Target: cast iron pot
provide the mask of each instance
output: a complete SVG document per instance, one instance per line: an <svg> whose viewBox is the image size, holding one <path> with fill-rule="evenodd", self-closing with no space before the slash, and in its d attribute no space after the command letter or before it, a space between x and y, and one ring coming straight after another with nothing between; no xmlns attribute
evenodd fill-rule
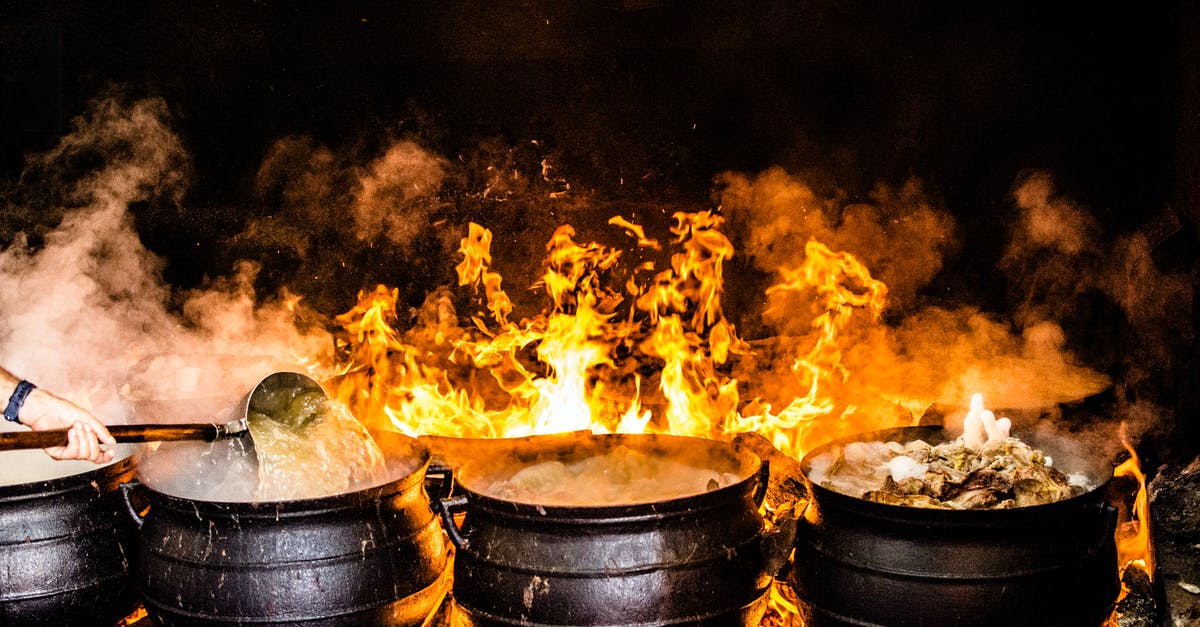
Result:
<svg viewBox="0 0 1200 627"><path fill-rule="evenodd" d="M782 562L765 553L764 522L758 511L766 486L766 465L751 453L737 452L725 443L689 437L652 435L587 435L536 441L514 455L475 460L458 469L455 476L463 494L440 502L443 520L455 547L453 595L458 615L466 625L757 625L765 610L766 595L773 578L767 564ZM578 446L586 446L590 454L602 454L618 446L665 457L710 456L718 468L731 468L739 479L734 483L708 492L655 502L596 506L562 506L520 502L488 496L486 489L495 477L506 477L525 466L544 461L576 459ZM453 511L466 511L461 531L453 522Z"/></svg>
<svg viewBox="0 0 1200 627"><path fill-rule="evenodd" d="M431 507L424 483L430 455L425 447L401 434L374 434L399 478L379 486L324 498L271 502L212 502L176 497L139 484L123 484L130 515L137 519L140 571L138 583L145 608L158 625L258 624L320 626L419 625L439 607L449 588L448 547L440 524ZM148 503L148 512L142 517L131 502L142 498Z"/></svg>
<svg viewBox="0 0 1200 627"><path fill-rule="evenodd" d="M7 626L78 625L112 625L135 610L138 597L131 573L135 530L123 511L117 484L134 476L134 460L127 456L117 462L85 472L58 478L0 487L0 623ZM0 455L1 463L11 463L15 455L45 456L39 451L19 451Z"/></svg>
<svg viewBox="0 0 1200 627"><path fill-rule="evenodd" d="M1111 476L1111 470L1084 460L1068 460L1069 451L1057 441L1022 435L1022 440L1049 453L1064 472L1084 472L1097 488L1070 499L1049 504L1001 510L940 510L880 504L839 493L809 481L811 498L798 531L791 582L801 602L806 625L926 625L930 626L1073 625L1096 627L1111 615L1119 589L1114 533L1117 511L1105 501L1103 485ZM851 441L911 441L919 438L935 445L952 437L941 427L912 427L864 434L830 443L807 453L801 465L807 475L814 457Z"/></svg>

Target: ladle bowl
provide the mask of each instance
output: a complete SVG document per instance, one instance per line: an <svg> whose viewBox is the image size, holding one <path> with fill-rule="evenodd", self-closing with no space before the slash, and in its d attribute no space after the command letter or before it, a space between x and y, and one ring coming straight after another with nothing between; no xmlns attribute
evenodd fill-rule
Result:
<svg viewBox="0 0 1200 627"><path fill-rule="evenodd" d="M230 448L250 460L256 460L251 423L255 420L272 419L283 422L293 427L300 427L312 417L320 403L328 398L327 393L317 381L302 373L288 371L274 372L260 380L248 394L215 417L213 422L180 424L160 423L107 426L109 432L118 443L193 441L215 442L226 439ZM0 433L0 451L43 448L66 445L68 429L21 431Z"/></svg>

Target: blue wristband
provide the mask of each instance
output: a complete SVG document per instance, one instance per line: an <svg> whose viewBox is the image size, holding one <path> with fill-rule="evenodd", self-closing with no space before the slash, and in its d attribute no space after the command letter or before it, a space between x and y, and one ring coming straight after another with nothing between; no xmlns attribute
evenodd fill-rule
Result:
<svg viewBox="0 0 1200 627"><path fill-rule="evenodd" d="M21 408L27 396L36 386L28 381L22 379L17 385L12 394L4 411L4 416L9 422L20 423L18 416Z"/></svg>

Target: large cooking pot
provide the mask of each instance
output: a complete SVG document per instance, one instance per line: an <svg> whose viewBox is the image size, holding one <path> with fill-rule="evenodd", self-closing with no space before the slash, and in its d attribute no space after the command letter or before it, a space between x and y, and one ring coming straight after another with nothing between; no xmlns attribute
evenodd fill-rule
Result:
<svg viewBox="0 0 1200 627"><path fill-rule="evenodd" d="M1114 533L1117 511L1106 502L1102 486L1070 499L1042 505L998 510L939 510L875 503L837 492L810 481L811 498L798 531L794 564L790 580L801 603L806 625L927 625L931 626L1072 625L1095 627L1111 615L1119 589ZM807 479L813 457L853 441L909 441L920 439L935 445L952 438L942 427L912 427L864 434L832 442L809 452L801 462ZM1072 459L1071 451L1059 441L1031 434L1021 439L1051 455L1060 470L1085 473L1094 485L1101 486L1111 477L1111 468L1082 458Z"/></svg>
<svg viewBox="0 0 1200 627"><path fill-rule="evenodd" d="M764 553L764 522L758 510L766 485L766 466L752 453L738 452L725 443L689 437L654 435L577 436L534 438L512 454L472 460L456 470L456 477L463 494L440 502L445 525L456 548L453 591L457 616L464 625L757 625L765 610L766 594L773 578L766 564L776 562ZM601 455L622 446L654 456L708 460L712 468L735 472L736 480L723 487L659 501L596 505L558 505L501 498L488 492L493 481L547 460L570 461L580 456ZM451 516L465 510L461 531Z"/></svg>
<svg viewBox="0 0 1200 627"><path fill-rule="evenodd" d="M40 451L15 451L0 453L0 466L6 468L4 485L0 485L0 624L9 626L74 625L112 625L135 610L138 597L131 572L133 566L134 528L123 512L118 484L131 478L134 472L131 447L117 448L118 460L100 468L89 462L57 462ZM41 472L48 478L34 479Z"/></svg>
<svg viewBox="0 0 1200 627"><path fill-rule="evenodd" d="M160 625L262 624L320 626L419 625L436 610L449 590L448 548L443 530L430 505L424 484L431 454L415 440L396 433L378 433L374 436L385 454L394 479L383 485L328 497L278 502L213 502L173 496L144 485L125 484L127 502L138 523L139 589L148 614ZM134 500L149 504L144 517L135 511Z"/></svg>

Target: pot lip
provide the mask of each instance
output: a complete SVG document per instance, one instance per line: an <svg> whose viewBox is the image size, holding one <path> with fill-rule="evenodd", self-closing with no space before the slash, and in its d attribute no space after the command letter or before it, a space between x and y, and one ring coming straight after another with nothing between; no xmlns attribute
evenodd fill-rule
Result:
<svg viewBox="0 0 1200 627"><path fill-rule="evenodd" d="M284 516L307 515L354 508L365 502L372 502L392 494L406 491L418 486L423 486L426 472L431 463L432 455L428 447L414 438L395 432L375 433L371 435L376 438L392 439L402 443L417 455L417 464L406 474L378 484L343 493L312 498L271 501L222 501L197 499L181 496L158 490L139 479L139 490L145 490L153 501L172 509L241 516L261 516L275 518Z"/></svg>
<svg viewBox="0 0 1200 627"><path fill-rule="evenodd" d="M136 465L135 458L131 451L128 455L105 465L83 472L50 479L0 486L0 499L18 498L31 496L42 497L84 488L99 491L97 486L116 481L127 475L132 475Z"/></svg>
<svg viewBox="0 0 1200 627"><path fill-rule="evenodd" d="M745 476L730 484L711 491L683 495L665 500L624 503L554 505L504 499L470 487L458 479L465 473L469 479L474 466L470 461L457 470L455 486L470 495L468 509L483 509L517 517L526 517L540 521L570 522L576 520L589 524L634 522L685 513L697 513L726 505L738 495L752 493L764 463L759 456L750 451L736 449L728 442L693 436L662 434L613 434L582 434L577 437L598 442L603 446L615 446L627 442L664 442L679 446L698 445L720 449L746 467ZM545 453L553 452L554 448L547 448Z"/></svg>
<svg viewBox="0 0 1200 627"><path fill-rule="evenodd" d="M993 523L999 520L1043 519L1049 514L1075 511L1088 504L1102 502L1111 476L1098 477L1098 464L1088 472L1089 477L1099 483L1092 489L1067 499L1044 504L1001 509L947 509L912 507L870 501L837 491L812 481L808 475L812 458L834 446L856 442L896 440L898 436L905 436L907 441L949 435L942 425L901 427L854 434L829 441L807 452L801 460L800 471L815 503L829 505L836 505L840 511L855 511L861 514L896 521L911 520L918 523L937 522L941 524L961 523L967 525L982 523ZM1025 441L1038 444L1036 437Z"/></svg>

